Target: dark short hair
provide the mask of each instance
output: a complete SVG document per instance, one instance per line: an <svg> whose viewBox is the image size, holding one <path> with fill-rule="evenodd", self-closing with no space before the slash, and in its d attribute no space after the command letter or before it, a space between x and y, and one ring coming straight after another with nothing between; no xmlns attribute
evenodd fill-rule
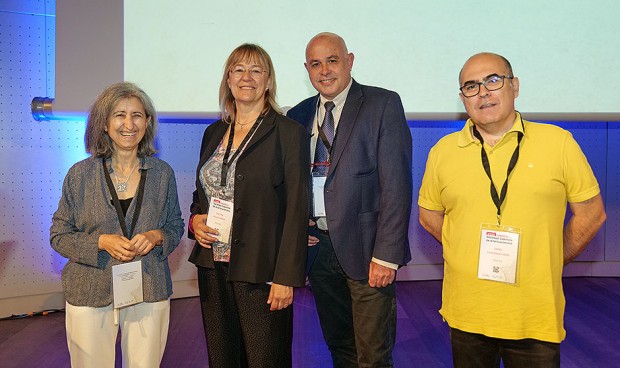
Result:
<svg viewBox="0 0 620 368"><path fill-rule="evenodd" d="M140 100L145 111L146 117L151 122L147 125L145 134L138 146L138 157L143 157L150 156L156 153L155 144L155 135L157 127L157 117L155 108L149 96L135 84L130 82L121 82L109 86L99 95L91 107L89 112L85 134L85 140L86 152L96 157L111 157L114 150L113 143L106 130L114 108L122 99L134 97Z"/></svg>
<svg viewBox="0 0 620 368"><path fill-rule="evenodd" d="M272 61L268 53L260 46L256 44L245 43L234 49L225 62L222 79L220 84L219 93L219 99L222 119L229 123L234 121L236 113L232 92L228 84L229 72L232 67L240 62L247 61L254 61L266 70L268 74L267 87L269 88L265 91L264 98L265 108L263 112L265 112L271 108L277 111L280 111L279 107L276 102L276 79L275 72Z"/></svg>

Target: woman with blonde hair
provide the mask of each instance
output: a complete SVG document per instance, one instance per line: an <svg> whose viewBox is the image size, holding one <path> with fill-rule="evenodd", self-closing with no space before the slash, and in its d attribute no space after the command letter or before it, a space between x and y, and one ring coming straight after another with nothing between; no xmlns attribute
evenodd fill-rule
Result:
<svg viewBox="0 0 620 368"><path fill-rule="evenodd" d="M304 286L307 237L309 169L308 137L304 127L281 114L275 101L276 91L275 74L270 56L259 45L243 44L233 51L226 62L219 92L222 118L206 128L202 141L190 221L189 237L197 240L189 260L197 266L201 305L210 366L214 368L257 367L291 367L293 287Z"/></svg>

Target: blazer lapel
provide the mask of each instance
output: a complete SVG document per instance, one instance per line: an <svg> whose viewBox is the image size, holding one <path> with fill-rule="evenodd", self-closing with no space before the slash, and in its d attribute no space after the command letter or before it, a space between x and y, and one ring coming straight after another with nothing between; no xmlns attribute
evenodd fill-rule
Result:
<svg viewBox="0 0 620 368"><path fill-rule="evenodd" d="M307 130L309 136L311 136L313 131L314 126L316 123L317 105L321 95L317 94L311 101L310 103L304 111L304 114L300 122Z"/></svg>
<svg viewBox="0 0 620 368"><path fill-rule="evenodd" d="M337 165L348 142L357 120L357 117L363 101L363 96L361 87L354 79L339 120L334 144L332 154L331 164L328 171L328 178L331 176Z"/></svg>
<svg viewBox="0 0 620 368"><path fill-rule="evenodd" d="M241 154L237 160L241 160L251 149L251 148L273 129L275 128L275 123L276 113L271 107L264 117L260 125L254 134L251 138L245 150Z"/></svg>

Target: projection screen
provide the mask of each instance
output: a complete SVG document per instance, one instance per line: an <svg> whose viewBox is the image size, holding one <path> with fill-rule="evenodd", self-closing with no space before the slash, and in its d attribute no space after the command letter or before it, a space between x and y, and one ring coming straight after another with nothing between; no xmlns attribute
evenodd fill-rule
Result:
<svg viewBox="0 0 620 368"><path fill-rule="evenodd" d="M530 118L603 121L620 120L620 72L617 66L620 55L620 43L617 38L620 7L615 0L579 1L573 0L471 1L449 0L427 1L416 0L356 1L351 0L302 2L282 0L267 1L187 0L181 2L134 0L112 0L104 2L64 0L57 3L57 27L56 94L40 117L44 119L82 118L98 92L106 85L122 80L135 81L152 97L164 120L214 118L218 116L218 90L226 57L237 46L245 42L258 43L269 52L274 62L278 88L278 101L281 106L290 106L315 93L304 69L305 47L309 39L318 32L329 31L341 34L355 57L352 76L360 83L379 86L399 92L409 119L458 119L464 111L458 96L458 73L465 60L475 53L486 51L502 54L510 60L522 86L516 107Z"/></svg>

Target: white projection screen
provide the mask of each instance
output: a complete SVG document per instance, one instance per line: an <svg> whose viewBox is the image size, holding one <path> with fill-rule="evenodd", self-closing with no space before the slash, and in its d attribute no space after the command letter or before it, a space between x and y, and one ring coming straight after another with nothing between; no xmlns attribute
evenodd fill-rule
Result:
<svg viewBox="0 0 620 368"><path fill-rule="evenodd" d="M306 43L316 32L329 31L342 35L354 56L353 77L361 83L380 86L399 92L409 119L461 119L464 111L458 96L458 73L465 60L475 53L486 51L502 54L510 60L522 86L516 107L530 118L555 120L620 121L620 47L619 34L620 4L615 0L523 0L519 1L457 0L314 1L308 2L285 0L259 1L203 0L166 1L128 0L93 1L59 0L57 6L57 56L56 94L53 109L54 118L83 115L98 92L106 85L123 79L138 83L154 100L162 118L214 118L218 116L218 90L226 57L238 45L247 42L260 44L268 51L274 62L278 88L278 101L281 106L290 106L315 93L307 78L303 64ZM75 79L76 70L88 69Z"/></svg>

